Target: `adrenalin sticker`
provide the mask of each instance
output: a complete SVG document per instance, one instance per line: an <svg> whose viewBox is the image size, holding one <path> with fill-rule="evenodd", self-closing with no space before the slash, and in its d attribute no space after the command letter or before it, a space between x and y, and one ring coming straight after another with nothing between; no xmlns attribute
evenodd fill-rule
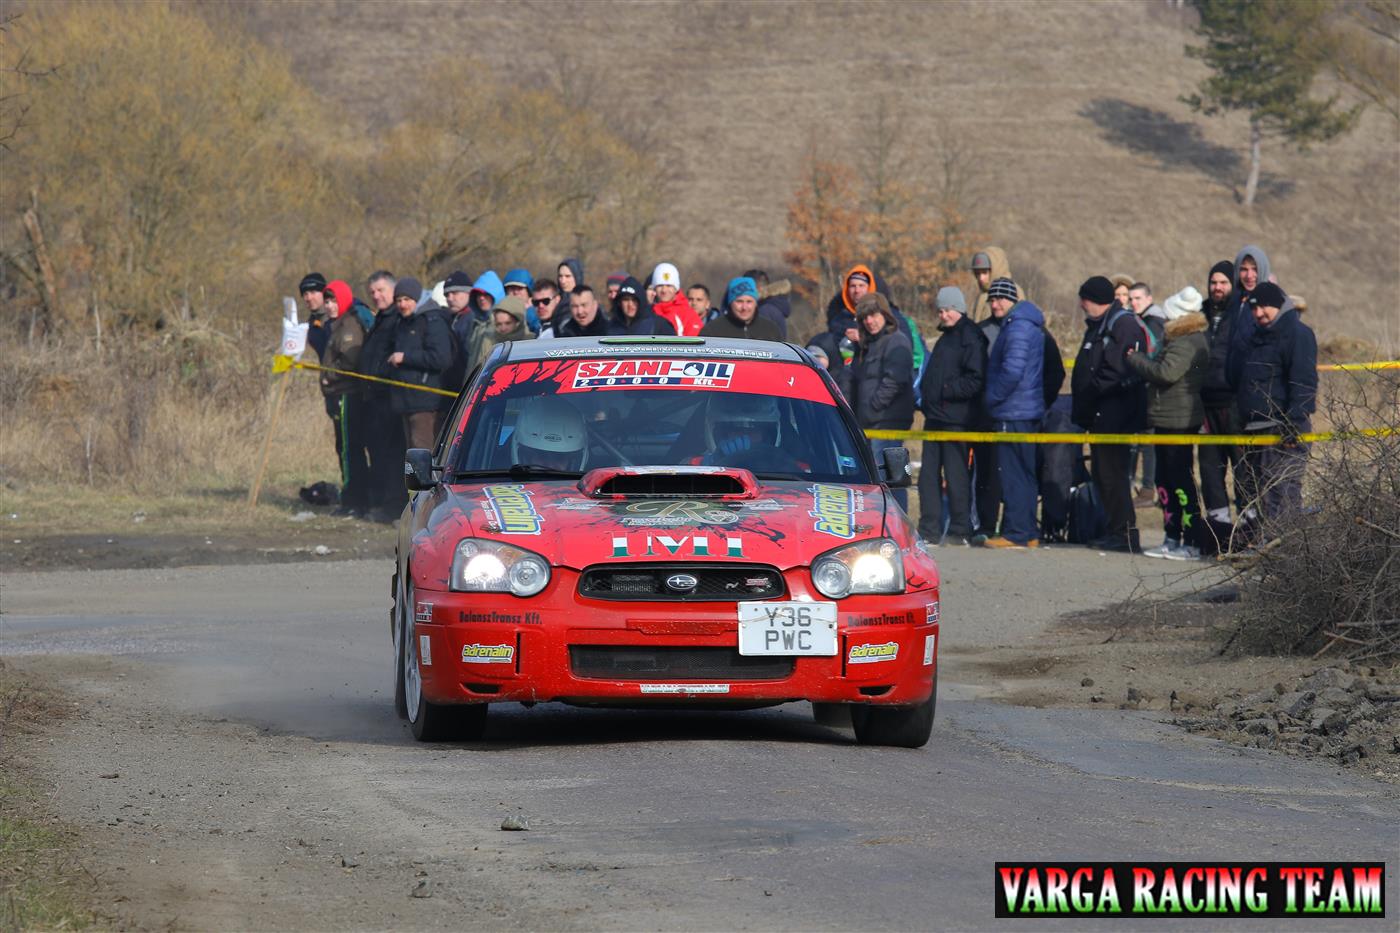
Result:
<svg viewBox="0 0 1400 933"><path fill-rule="evenodd" d="M494 526L503 534L538 535L542 527L542 520L533 503L530 493L523 484L498 484L485 487L483 491L486 497L483 503Z"/></svg>
<svg viewBox="0 0 1400 933"><path fill-rule="evenodd" d="M507 663L513 661L514 653L514 645L510 644L491 645L473 644L463 645L462 654L462 661L466 663Z"/></svg>
<svg viewBox="0 0 1400 933"><path fill-rule="evenodd" d="M867 663L895 660L898 654L898 643L892 641L881 644L864 644L851 646L848 657L848 663L852 664Z"/></svg>
<svg viewBox="0 0 1400 933"><path fill-rule="evenodd" d="M857 503L855 492L848 487L828 484L817 484L809 487L813 497L813 506L809 514L816 519L814 529L823 533L844 539L854 538L854 519Z"/></svg>

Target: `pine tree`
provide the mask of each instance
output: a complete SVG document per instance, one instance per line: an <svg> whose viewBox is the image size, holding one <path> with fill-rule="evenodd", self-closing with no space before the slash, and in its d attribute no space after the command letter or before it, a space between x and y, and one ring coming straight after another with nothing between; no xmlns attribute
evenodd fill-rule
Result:
<svg viewBox="0 0 1400 933"><path fill-rule="evenodd" d="M1319 101L1310 96L1313 80L1327 53L1319 39L1328 7L1323 0L1192 0L1201 20L1195 31L1207 44L1185 48L1188 56L1204 61L1212 71L1194 93L1181 100L1206 116L1239 109L1248 113L1250 129L1250 168L1244 196L1245 206L1252 206L1257 192L1263 138L1270 135L1302 148L1332 139L1353 127L1361 107L1339 110L1337 95Z"/></svg>

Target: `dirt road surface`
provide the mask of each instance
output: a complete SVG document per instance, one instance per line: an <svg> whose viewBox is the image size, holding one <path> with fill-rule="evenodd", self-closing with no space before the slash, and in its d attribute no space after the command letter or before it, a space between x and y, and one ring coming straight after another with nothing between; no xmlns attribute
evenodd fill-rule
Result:
<svg viewBox="0 0 1400 933"><path fill-rule="evenodd" d="M943 677L934 738L920 751L860 748L847 730L816 725L805 704L744 713L590 711L551 705L495 709L487 740L476 745L418 746L393 712L386 561L5 575L0 649L12 667L61 691L75 713L9 748L88 842L98 909L119 925L205 929L991 928L992 863L999 859L1386 860L1388 902L1396 905L1400 801L1394 788L1322 765L1191 737L1144 712L1110 709L1035 709L993 702L1000 685L970 659L1034 642L1061 613L1105 605L1165 568L1073 548L1031 553L943 550ZM529 819L526 833L499 829L510 815Z"/></svg>

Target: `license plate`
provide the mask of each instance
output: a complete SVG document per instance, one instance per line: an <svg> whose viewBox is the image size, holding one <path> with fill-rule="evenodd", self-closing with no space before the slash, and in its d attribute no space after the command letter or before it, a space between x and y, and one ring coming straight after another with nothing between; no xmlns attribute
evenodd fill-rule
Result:
<svg viewBox="0 0 1400 933"><path fill-rule="evenodd" d="M834 602L755 602L738 602L738 621L739 653L743 656L835 656L837 652L837 608Z"/></svg>

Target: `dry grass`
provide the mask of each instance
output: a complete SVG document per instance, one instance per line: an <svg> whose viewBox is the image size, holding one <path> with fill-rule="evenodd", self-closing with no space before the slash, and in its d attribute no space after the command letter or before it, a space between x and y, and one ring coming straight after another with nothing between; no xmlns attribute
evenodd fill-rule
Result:
<svg viewBox="0 0 1400 933"><path fill-rule="evenodd" d="M1244 171L1244 119L1197 119L1176 99L1202 77L1202 65L1184 58L1190 15L1161 2L914 3L910 2L606 3L578 0L412 4L323 0L303 3L261 2L241 11L248 28L289 53L299 76L346 110L346 120L369 131L393 118L418 86L418 68L393 69L393 58L412 48L412 62L468 53L527 82L567 82L574 100L651 127L673 176L665 251L687 275L703 271L712 284L755 262L780 267L785 209L801 154L811 137L837 151L857 150L875 98L889 96L915 141L939 132L961 134L981 164L975 224L1010 252L1012 267L1037 283L1033 298L1074 323L1073 291L1087 275L1122 270L1153 284L1160 298L1191 282L1200 288L1209 266L1247 243L1263 244L1283 285L1310 298L1310 322L1324 338L1351 334L1391 355L1400 352L1400 318L1378 296L1400 291L1400 125L1371 111L1353 135L1308 155L1266 147L1261 203L1251 215L1236 202ZM321 49L346 49L336 68L325 68ZM519 257L542 270L558 256ZM591 269L595 278L610 261L598 256Z"/></svg>

